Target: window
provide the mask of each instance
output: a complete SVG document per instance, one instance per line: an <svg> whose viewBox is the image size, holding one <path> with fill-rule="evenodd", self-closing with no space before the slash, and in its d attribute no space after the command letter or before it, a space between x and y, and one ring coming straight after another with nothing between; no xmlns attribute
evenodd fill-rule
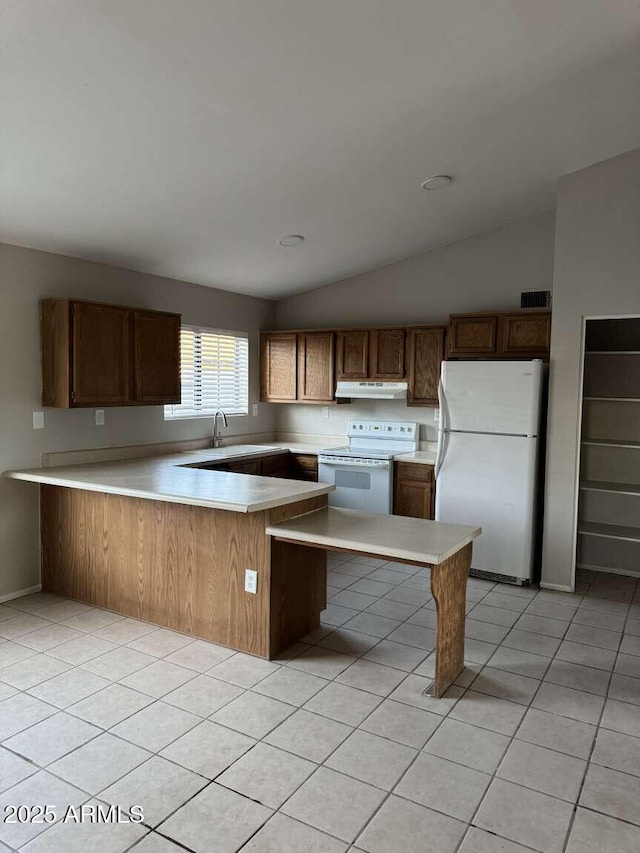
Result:
<svg viewBox="0 0 640 853"><path fill-rule="evenodd" d="M181 353L181 377L182 403L165 406L165 419L190 418L212 416L219 408L227 414L248 414L248 339L246 334L216 331L200 327L182 326L180 339Z"/></svg>

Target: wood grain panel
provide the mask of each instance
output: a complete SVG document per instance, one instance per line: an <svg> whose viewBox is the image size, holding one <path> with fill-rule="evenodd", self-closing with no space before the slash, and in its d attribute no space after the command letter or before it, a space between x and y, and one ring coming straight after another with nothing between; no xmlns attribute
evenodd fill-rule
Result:
<svg viewBox="0 0 640 853"><path fill-rule="evenodd" d="M526 313L507 315L500 317L500 353L507 355L548 355L550 345L551 325L551 315L548 311L543 313Z"/></svg>
<svg viewBox="0 0 640 853"><path fill-rule="evenodd" d="M496 351L497 316L451 316L448 335L450 355L468 355L491 354Z"/></svg>
<svg viewBox="0 0 640 853"><path fill-rule="evenodd" d="M262 476L266 476L284 478L288 478L290 467L289 452L272 456L265 456L261 461L261 472Z"/></svg>
<svg viewBox="0 0 640 853"><path fill-rule="evenodd" d="M275 657L299 639L320 626L320 614L326 607L326 551L297 544L289 544L272 539L271 566L271 617L270 658Z"/></svg>
<svg viewBox="0 0 640 853"><path fill-rule="evenodd" d="M43 589L264 657L269 656L272 637L269 621L271 617L271 539L265 535L266 524L326 506L326 495L262 512L240 513L50 486L41 486L41 518ZM244 573L247 568L258 570L258 594L244 592ZM314 584L319 583L313 572L309 572Z"/></svg>
<svg viewBox="0 0 640 853"><path fill-rule="evenodd" d="M142 402L164 404L181 402L180 356L180 335L181 319L179 315L145 311L133 311L133 320L135 375L135 399Z"/></svg>
<svg viewBox="0 0 640 853"><path fill-rule="evenodd" d="M334 402L335 381L334 360L335 337L333 332L315 332L298 334L298 400L306 402L317 402L330 403Z"/></svg>
<svg viewBox="0 0 640 853"><path fill-rule="evenodd" d="M72 319L72 405L114 404L127 403L131 398L132 367L131 354L131 326L129 309L95 303L75 302L71 304Z"/></svg>
<svg viewBox="0 0 640 853"><path fill-rule="evenodd" d="M437 326L421 328L409 328L407 332L407 377L408 383L407 402L408 406L438 406L438 386L440 377L441 363L445 355L445 327Z"/></svg>
<svg viewBox="0 0 640 853"><path fill-rule="evenodd" d="M337 332L336 349L336 379L342 381L356 381L368 379L369 363L369 333L367 329L358 329L356 330L345 330Z"/></svg>
<svg viewBox="0 0 640 853"><path fill-rule="evenodd" d="M405 376L405 328L396 328L394 329L378 329L370 330L369 336L370 344L370 361L369 378L388 381L402 380Z"/></svg>
<svg viewBox="0 0 640 853"><path fill-rule="evenodd" d="M428 519L434 519L434 502L433 467L415 463L395 462L394 467L394 489L393 514L403 516Z"/></svg>
<svg viewBox="0 0 640 853"><path fill-rule="evenodd" d="M42 362L42 405L47 406L68 408L70 404L71 383L70 362L70 307L68 299L46 299L41 301L41 340Z"/></svg>
<svg viewBox="0 0 640 853"><path fill-rule="evenodd" d="M280 332L272 333L267 332L261 334L261 400L268 402L291 402L297 400L297 333Z"/></svg>
<svg viewBox="0 0 640 853"><path fill-rule="evenodd" d="M292 453L290 456L290 463L289 476L293 479L299 479L308 481L317 482L318 478L318 467L317 456L310 454L304 454Z"/></svg>
<svg viewBox="0 0 640 853"><path fill-rule="evenodd" d="M471 565L472 545L469 544L447 560L431 567L431 591L435 601L437 614L436 639L436 673L430 692L435 698L442 696L464 668L464 652L465 640L464 633L466 592L467 580Z"/></svg>

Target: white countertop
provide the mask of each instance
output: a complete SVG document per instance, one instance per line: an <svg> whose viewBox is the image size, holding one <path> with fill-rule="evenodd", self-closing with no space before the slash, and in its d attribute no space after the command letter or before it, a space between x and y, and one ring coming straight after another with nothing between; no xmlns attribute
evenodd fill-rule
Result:
<svg viewBox="0 0 640 853"><path fill-rule="evenodd" d="M289 448L280 444L270 447L263 445L238 445L162 456L131 459L114 462L40 468L5 472L4 477L71 488L241 512L254 512L333 492L334 487L328 484L248 475L186 467L197 463L222 461L261 455L272 455Z"/></svg>
<svg viewBox="0 0 640 853"><path fill-rule="evenodd" d="M269 535L306 544L378 555L418 563L439 564L481 535L481 528L391 515L382 515L332 507L328 507L289 520L268 526L266 531Z"/></svg>
<svg viewBox="0 0 640 853"><path fill-rule="evenodd" d="M436 455L436 451L416 451L402 454L397 454L393 457L395 461L407 462L412 463L429 465L433 466L435 463Z"/></svg>

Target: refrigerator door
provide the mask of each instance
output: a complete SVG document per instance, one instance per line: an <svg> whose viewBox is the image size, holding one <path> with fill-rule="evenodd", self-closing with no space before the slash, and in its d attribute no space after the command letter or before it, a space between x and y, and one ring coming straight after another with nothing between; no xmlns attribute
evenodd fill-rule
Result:
<svg viewBox="0 0 640 853"><path fill-rule="evenodd" d="M442 361L441 426L446 430L533 436L539 434L540 408L544 366L541 361Z"/></svg>
<svg viewBox="0 0 640 853"><path fill-rule="evenodd" d="M440 472L436 486L435 520L452 523L481 525L483 534L473 543L472 568L526 580L531 580L533 570L536 468L538 439L515 436L462 433L448 433L444 435Z"/></svg>

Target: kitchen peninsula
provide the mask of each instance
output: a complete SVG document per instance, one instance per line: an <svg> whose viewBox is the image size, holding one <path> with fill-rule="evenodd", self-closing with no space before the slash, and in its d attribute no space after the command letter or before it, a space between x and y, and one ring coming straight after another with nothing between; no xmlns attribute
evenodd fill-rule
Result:
<svg viewBox="0 0 640 853"><path fill-rule="evenodd" d="M221 460L223 450L201 451L158 457L6 472L5 476L41 484L42 589L270 659L320 624L320 613L326 606L326 550L341 550L432 566L432 589L438 610L436 695L441 695L463 666L465 589L471 558L471 542L480 532L479 528L327 508L327 495L334 487L326 484L206 469ZM245 591L245 570L257 571L257 591ZM278 454L278 448L244 448L242 456ZM235 451L224 448L228 458Z"/></svg>

